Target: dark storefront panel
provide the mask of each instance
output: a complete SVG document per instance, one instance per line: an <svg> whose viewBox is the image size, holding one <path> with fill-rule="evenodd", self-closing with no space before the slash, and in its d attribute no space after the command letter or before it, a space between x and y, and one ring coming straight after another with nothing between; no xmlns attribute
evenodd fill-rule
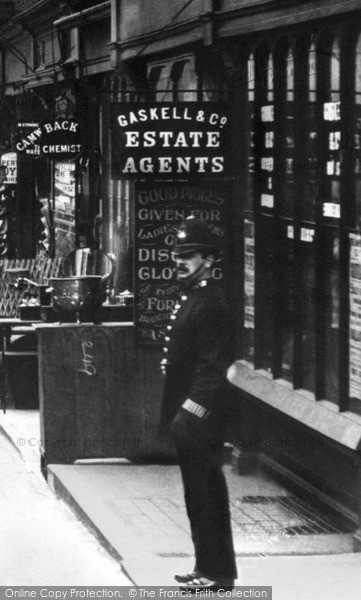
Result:
<svg viewBox="0 0 361 600"><path fill-rule="evenodd" d="M360 222L359 193L361 67L359 34L349 22L342 26L299 32L295 35L269 37L267 43L250 44L248 60L248 103L244 135L247 142L248 168L242 226L244 233L243 317L242 322L243 356L254 368L266 371L274 379L283 379L291 383L294 389L304 389L313 394L316 400L330 400L340 409L360 412L361 398L361 333L361 312L358 308L360 253Z"/></svg>

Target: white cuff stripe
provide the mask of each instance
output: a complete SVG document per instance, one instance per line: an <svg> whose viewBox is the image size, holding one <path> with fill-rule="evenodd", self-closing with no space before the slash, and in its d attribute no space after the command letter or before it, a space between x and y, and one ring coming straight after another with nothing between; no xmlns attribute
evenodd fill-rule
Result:
<svg viewBox="0 0 361 600"><path fill-rule="evenodd" d="M205 408L190 399L188 399L183 403L182 407L191 413L202 419L207 417L209 413L209 411Z"/></svg>

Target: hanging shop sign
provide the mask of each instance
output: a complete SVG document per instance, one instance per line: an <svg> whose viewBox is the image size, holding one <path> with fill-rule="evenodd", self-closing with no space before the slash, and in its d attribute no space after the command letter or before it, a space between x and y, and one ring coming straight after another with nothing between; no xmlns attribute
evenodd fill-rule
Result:
<svg viewBox="0 0 361 600"><path fill-rule="evenodd" d="M137 182L135 197L135 319L138 344L161 344L166 334L166 327L169 323L170 315L180 294L180 289L175 276L175 265L171 258L175 233L180 221L189 216L193 215L207 222L212 232L219 236L221 248L223 244L226 211L229 204L229 194L226 181L191 184L184 182ZM225 256L214 264L212 275L214 279L221 280L223 275Z"/></svg>
<svg viewBox="0 0 361 600"><path fill-rule="evenodd" d="M350 299L349 337L349 396L359 398L361 397L361 305L360 301L361 297L361 233L354 232L349 234L350 238L350 267L349 271Z"/></svg>
<svg viewBox="0 0 361 600"><path fill-rule="evenodd" d="M227 104L211 102L177 102L173 103L113 103L111 109L112 178L159 179L175 179L224 177L231 175L230 160L231 151L230 138L230 118Z"/></svg>
<svg viewBox="0 0 361 600"><path fill-rule="evenodd" d="M81 154L83 147L80 135L80 126L79 122L72 119L66 119L60 117L37 124L33 123L18 123L18 140L16 146L17 152L32 155L40 155L58 159L69 158L74 158Z"/></svg>
<svg viewBox="0 0 361 600"><path fill-rule="evenodd" d="M1 158L1 164L5 166L6 172L6 178L4 184L17 184L17 154L14 152L10 152L2 155Z"/></svg>

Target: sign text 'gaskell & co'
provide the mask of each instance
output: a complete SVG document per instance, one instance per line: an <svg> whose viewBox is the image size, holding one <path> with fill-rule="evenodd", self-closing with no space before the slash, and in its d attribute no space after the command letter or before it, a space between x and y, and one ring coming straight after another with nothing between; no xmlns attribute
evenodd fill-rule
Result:
<svg viewBox="0 0 361 600"><path fill-rule="evenodd" d="M117 178L127 177L139 179L156 178L186 179L192 177L223 177L230 174L230 119L227 105L219 102L203 102L147 103L113 103L111 115L112 149L112 177Z"/></svg>

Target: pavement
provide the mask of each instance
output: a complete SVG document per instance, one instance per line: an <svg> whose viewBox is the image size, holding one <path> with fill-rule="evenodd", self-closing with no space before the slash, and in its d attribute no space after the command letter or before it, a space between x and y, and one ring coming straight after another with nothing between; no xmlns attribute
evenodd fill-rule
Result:
<svg viewBox="0 0 361 600"><path fill-rule="evenodd" d="M239 574L238 585L257 586L272 586L274 600L359 600L361 579L361 553L353 553L352 532L346 531L322 513L295 496L261 471L246 475L240 475L233 464L226 464L225 471L229 488L233 528ZM174 572L185 572L193 567L193 550L185 508L179 470L176 465L134 464L124 460L82 461L79 465L48 465L48 484L58 497L62 498L86 524L106 550L116 559L131 582L138 586L174 586ZM6 415L0 415L0 426L21 453L30 471L40 478L40 440L38 411L7 410Z"/></svg>
<svg viewBox="0 0 361 600"><path fill-rule="evenodd" d="M38 585L69 586L102 586L106 585L125 586L129 585L129 580L122 571L119 561L114 560L97 541L77 515L62 501L55 496L45 481L28 469L20 454L8 440L0 433L0 475L2 483L0 490L0 513L1 533L0 556L0 586L34 586ZM13 592L0 589L0 598L9 597ZM19 597L25 597L24 591Z"/></svg>

